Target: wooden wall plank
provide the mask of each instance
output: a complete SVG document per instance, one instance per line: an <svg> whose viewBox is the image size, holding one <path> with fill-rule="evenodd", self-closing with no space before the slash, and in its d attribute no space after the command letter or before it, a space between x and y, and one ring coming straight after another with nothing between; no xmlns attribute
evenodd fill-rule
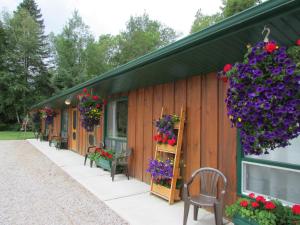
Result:
<svg viewBox="0 0 300 225"><path fill-rule="evenodd" d="M174 112L174 85L175 87L174 82L169 83L163 84L163 101L164 113L167 114L173 114Z"/></svg>
<svg viewBox="0 0 300 225"><path fill-rule="evenodd" d="M174 95L175 95L174 100L175 98L174 105L175 103L174 109L175 107L175 113L176 115L180 115L182 106L185 111L186 111L187 93L187 80L180 80L175 82ZM181 174L184 178L186 175L186 169L185 164L187 156L187 145L186 126L185 129L183 132L182 152L181 158L181 162L183 162L184 163L180 163L181 169Z"/></svg>
<svg viewBox="0 0 300 225"><path fill-rule="evenodd" d="M149 173L146 173L146 169L148 168L149 161L152 157L153 129L153 124L152 120L153 114L152 116L153 106L153 87L147 87L146 89L145 87L144 100L144 115L143 122L144 120L143 134L144 132L143 142L144 146L143 147L144 152L143 157L143 181L149 183L151 177Z"/></svg>
<svg viewBox="0 0 300 225"><path fill-rule="evenodd" d="M216 74L211 73L202 77L202 110L201 125L202 123L201 131L202 129L201 136L201 167L209 167L218 168L218 106L219 108L218 101L218 82Z"/></svg>
<svg viewBox="0 0 300 225"><path fill-rule="evenodd" d="M143 180L143 170L144 148L143 150L144 144L144 138L143 140L144 134L144 100L145 90L146 89L142 88L137 91L137 106L136 125L136 141L135 158L136 156L135 165L135 177L140 180Z"/></svg>
<svg viewBox="0 0 300 225"><path fill-rule="evenodd" d="M225 102L226 95L228 86L221 81L219 81L219 103L218 101L219 107L219 146L218 150L219 170L222 171L227 178L228 184L227 188L227 192L225 196L225 204L229 204L233 203L236 199L237 183L237 177L236 150L237 146L236 139L236 129L231 127L229 119L227 115L227 110Z"/></svg>
<svg viewBox="0 0 300 225"><path fill-rule="evenodd" d="M187 84L187 121L186 125L187 139L187 146L186 163L185 161L186 167L186 178L190 177L193 172L194 171L200 168L200 142L201 120L201 76L195 76L188 79ZM190 190L192 194L199 193L199 183L196 179Z"/></svg>
<svg viewBox="0 0 300 225"><path fill-rule="evenodd" d="M127 139L128 143L128 147L133 149L132 155L129 162L130 174L131 176L135 176L135 171L136 151L136 123L137 103L137 91L133 90L134 91L129 92L128 99L128 135Z"/></svg>
<svg viewBox="0 0 300 225"><path fill-rule="evenodd" d="M157 130L154 123L155 123L155 121L159 119L161 115L161 111L163 106L163 85L157 85L153 87L153 106L152 111L153 111L152 115L153 129L152 134L153 132L153 137L157 132ZM152 140L152 158L154 158L156 143L153 138Z"/></svg>

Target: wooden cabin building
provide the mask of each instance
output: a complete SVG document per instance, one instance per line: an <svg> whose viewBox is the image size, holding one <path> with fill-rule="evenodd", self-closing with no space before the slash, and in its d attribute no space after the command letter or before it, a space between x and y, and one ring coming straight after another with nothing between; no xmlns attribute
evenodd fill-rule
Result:
<svg viewBox="0 0 300 225"><path fill-rule="evenodd" d="M275 40L281 44L289 46L300 37L300 0L271 0L222 21L206 29L186 37L158 50L148 54L52 97L34 106L34 108L49 106L55 109L58 114L55 118L52 126L53 134L67 133L69 139L68 148L82 155L86 153L87 147L108 140L112 143L116 143L133 148L133 153L130 160L130 175L142 181L149 183L150 177L146 170L149 159L153 158L155 147L153 137L156 132L154 121L160 117L162 107L170 114L179 114L182 106L186 112L186 120L183 141L183 160L181 164L184 179L189 178L194 170L207 166L217 168L224 173L228 180L226 203L232 203L238 195L253 192L279 198L285 201L291 201L291 195L294 202L300 202L300 190L282 184L276 193L271 187L264 186L263 179L269 179L262 174L277 175L271 171L264 173L271 168L286 176L291 176L286 182L293 182L289 179L295 179L298 187L300 178L300 155L298 154L293 162L267 159L262 160L244 157L240 148L237 130L231 127L224 101L226 97L227 84L217 78L217 71L221 70L225 64L241 61L246 51L246 45L255 43L263 40L262 31L266 24L271 30L270 38ZM87 132L80 124L80 115L78 111L76 95L81 92L83 88L91 89L100 96L108 99L101 125L97 126L93 132ZM261 189L257 188L251 189L251 169L256 170L261 167ZM68 107L64 103L67 98L71 98L71 103ZM199 185L194 185L191 192L199 191Z"/></svg>

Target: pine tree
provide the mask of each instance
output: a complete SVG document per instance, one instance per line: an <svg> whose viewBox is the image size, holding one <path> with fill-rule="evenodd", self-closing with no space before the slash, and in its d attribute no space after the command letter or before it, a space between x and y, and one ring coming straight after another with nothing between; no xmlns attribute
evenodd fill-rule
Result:
<svg viewBox="0 0 300 225"><path fill-rule="evenodd" d="M36 34L38 38L38 47L36 48L35 57L31 62L31 66L35 67L35 71L36 73L34 77L35 83L34 81L36 96L38 97L37 101L41 100L47 97L53 93L53 89L51 85L51 74L49 73L48 62L50 54L49 51L48 38L44 31L45 27L43 17L42 19L41 9L38 8L38 6L34 0L24 0L18 5L16 13L23 9L27 10L29 14L33 19L39 26Z"/></svg>

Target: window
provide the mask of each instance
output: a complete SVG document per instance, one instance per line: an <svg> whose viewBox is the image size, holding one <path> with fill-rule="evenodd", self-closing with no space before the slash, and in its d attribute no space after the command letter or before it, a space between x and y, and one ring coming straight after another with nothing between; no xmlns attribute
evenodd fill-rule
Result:
<svg viewBox="0 0 300 225"><path fill-rule="evenodd" d="M127 130L128 110L128 101L126 100L120 100L116 101L113 101L107 104L107 118L106 122L107 122L106 132L106 137L109 138L117 138L126 139L127 137Z"/></svg>
<svg viewBox="0 0 300 225"><path fill-rule="evenodd" d="M241 156L240 167L241 172L240 176L241 182L240 193L246 195L252 192L272 198L276 198L281 200L287 204L299 203L300 201L300 136L290 141L291 145L281 149L277 149L274 151L269 151L269 154L258 156Z"/></svg>

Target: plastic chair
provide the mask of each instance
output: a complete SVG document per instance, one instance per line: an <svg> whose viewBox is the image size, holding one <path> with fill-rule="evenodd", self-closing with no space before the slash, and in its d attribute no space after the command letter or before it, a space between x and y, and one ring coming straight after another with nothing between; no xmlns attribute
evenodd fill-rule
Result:
<svg viewBox="0 0 300 225"><path fill-rule="evenodd" d="M113 160L112 159L111 169L111 173L112 181L114 181L114 177L116 173L117 168L118 166L122 167L123 173L124 171L129 181L129 162L129 158L132 152L132 150L131 148L127 148L125 151L117 152L116 153Z"/></svg>
<svg viewBox="0 0 300 225"><path fill-rule="evenodd" d="M215 219L216 225L223 225L223 201L226 190L227 184L227 180L223 173L218 170L213 168L205 167L206 168L201 168L194 172L192 176L188 182L184 186L183 198L184 200L184 212L183 225L186 225L189 211L190 205L194 205L194 220L197 220L198 214L198 209L203 206L206 207L214 207ZM189 187L193 182L196 176L200 176L200 195L191 196L189 192ZM220 181L220 193L218 196L218 184Z"/></svg>

